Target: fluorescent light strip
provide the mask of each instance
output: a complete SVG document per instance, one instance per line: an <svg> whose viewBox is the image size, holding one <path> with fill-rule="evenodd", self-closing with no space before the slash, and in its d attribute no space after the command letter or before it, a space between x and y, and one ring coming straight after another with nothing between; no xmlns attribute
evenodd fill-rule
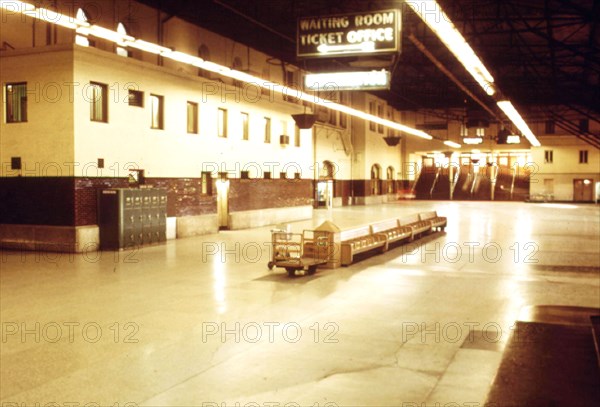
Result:
<svg viewBox="0 0 600 407"><path fill-rule="evenodd" d="M533 146L538 147L542 145L514 107L510 101L505 100L503 101L498 101L497 104L527 139L531 144Z"/></svg>
<svg viewBox="0 0 600 407"><path fill-rule="evenodd" d="M432 30L463 65L487 94L491 96L496 93L493 77L458 30L443 11L438 3L434 0L425 0L417 1L409 0L408 4Z"/></svg>
<svg viewBox="0 0 600 407"><path fill-rule="evenodd" d="M369 121L425 139L432 140L432 136L420 130L416 129L357 110L353 108L320 98L316 95L310 95L301 91L289 88L276 83L265 81L260 78L193 56L181 52L177 52L165 47L97 26L90 27L89 23L52 11L38 8L28 3L15 0L0 0L0 7L66 27L86 34L96 35L120 45L134 48L197 67L237 80L256 85L290 97L299 99Z"/></svg>
<svg viewBox="0 0 600 407"><path fill-rule="evenodd" d="M460 148L462 147L461 144L459 144L455 142L449 140L445 140L447 141L444 141L444 144L450 147L455 148Z"/></svg>

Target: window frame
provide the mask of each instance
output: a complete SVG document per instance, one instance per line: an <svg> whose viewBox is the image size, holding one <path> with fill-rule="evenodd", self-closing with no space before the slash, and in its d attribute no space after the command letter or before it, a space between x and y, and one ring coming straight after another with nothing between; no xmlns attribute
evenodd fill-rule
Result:
<svg viewBox="0 0 600 407"><path fill-rule="evenodd" d="M144 108L145 103L145 96L144 92L139 90L133 89L128 89L128 106ZM132 100L136 101L139 100L139 104L133 103L132 104Z"/></svg>
<svg viewBox="0 0 600 407"><path fill-rule="evenodd" d="M186 106L186 126L187 134L199 134L199 106L197 102L187 101ZM192 119L191 122L191 128L190 125L190 119ZM192 111L190 115L190 107Z"/></svg>
<svg viewBox="0 0 600 407"><path fill-rule="evenodd" d="M108 85L98 82L90 81L90 88L94 89L90 102L90 121L100 123L108 123ZM96 95L96 89L100 89L101 101L100 99L101 107L101 118L96 117L96 108L98 101Z"/></svg>
<svg viewBox="0 0 600 407"><path fill-rule="evenodd" d="M150 94L150 98L151 102L150 104L151 112L151 129L158 130L164 130L165 126L164 117L164 96L156 94ZM155 106L153 102L155 98L158 102L158 110L159 111L155 112ZM157 114L156 125L155 122L155 117Z"/></svg>
<svg viewBox="0 0 600 407"><path fill-rule="evenodd" d="M264 142L265 144L269 144L271 143L272 135L272 121L270 117L263 117L263 124Z"/></svg>
<svg viewBox="0 0 600 407"><path fill-rule="evenodd" d="M247 141L250 139L250 116L248 112L240 112L240 117L242 128L242 140Z"/></svg>
<svg viewBox="0 0 600 407"><path fill-rule="evenodd" d="M9 124L20 123L28 123L28 107L27 86L27 82L11 82L9 83L5 83L4 87L5 105L4 113L5 115L5 123ZM24 98L22 94L21 96L20 105L19 103L20 118L19 120L9 119L9 117L14 117L14 95L9 98L8 94L9 94L9 87L13 88L17 86L20 87L24 86ZM9 108L11 108L11 113L9 116ZM11 90L12 94L15 90Z"/></svg>
<svg viewBox="0 0 600 407"><path fill-rule="evenodd" d="M217 115L217 136L220 138L227 138L228 136L228 113L227 109L223 108L218 108Z"/></svg>

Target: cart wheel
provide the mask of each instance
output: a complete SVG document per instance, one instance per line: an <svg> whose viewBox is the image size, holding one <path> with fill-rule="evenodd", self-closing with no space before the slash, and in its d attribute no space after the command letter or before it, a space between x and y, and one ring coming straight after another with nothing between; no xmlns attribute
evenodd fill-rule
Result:
<svg viewBox="0 0 600 407"><path fill-rule="evenodd" d="M315 274L317 270L317 266L315 265L313 265L308 267L308 275L313 275Z"/></svg>
<svg viewBox="0 0 600 407"><path fill-rule="evenodd" d="M269 270L273 270L273 269L275 265L274 263L270 261L267 265Z"/></svg>
<svg viewBox="0 0 600 407"><path fill-rule="evenodd" d="M295 275L295 273L296 269L291 267L286 267L286 271L287 271L289 277L294 277Z"/></svg>

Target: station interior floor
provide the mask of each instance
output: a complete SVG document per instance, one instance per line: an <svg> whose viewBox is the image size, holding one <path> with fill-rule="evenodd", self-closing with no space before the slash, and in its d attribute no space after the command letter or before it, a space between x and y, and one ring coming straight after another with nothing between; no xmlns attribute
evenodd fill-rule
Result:
<svg viewBox="0 0 600 407"><path fill-rule="evenodd" d="M319 269L315 276L288 277L284 269L269 270L271 227L181 239L132 251L89 253L79 255L3 251L0 275L0 317L2 324L0 359L0 401L2 406L62 405L141 406L321 406L483 406L499 367L514 323L535 305L563 305L600 308L600 209L599 205L410 201L382 205L316 210L312 220L290 223L293 233L314 228L327 219L344 228L430 210L448 217L447 229L407 246L400 246L336 270Z"/></svg>

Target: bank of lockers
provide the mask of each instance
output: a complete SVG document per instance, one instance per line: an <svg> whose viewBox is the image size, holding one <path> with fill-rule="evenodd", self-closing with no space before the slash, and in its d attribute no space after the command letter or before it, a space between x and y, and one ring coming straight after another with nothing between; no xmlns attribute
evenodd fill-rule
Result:
<svg viewBox="0 0 600 407"><path fill-rule="evenodd" d="M114 188L100 191L98 199L98 219L100 231L100 246L102 250L111 250L134 247L166 241L167 195L165 190L152 188L142 189Z"/></svg>

